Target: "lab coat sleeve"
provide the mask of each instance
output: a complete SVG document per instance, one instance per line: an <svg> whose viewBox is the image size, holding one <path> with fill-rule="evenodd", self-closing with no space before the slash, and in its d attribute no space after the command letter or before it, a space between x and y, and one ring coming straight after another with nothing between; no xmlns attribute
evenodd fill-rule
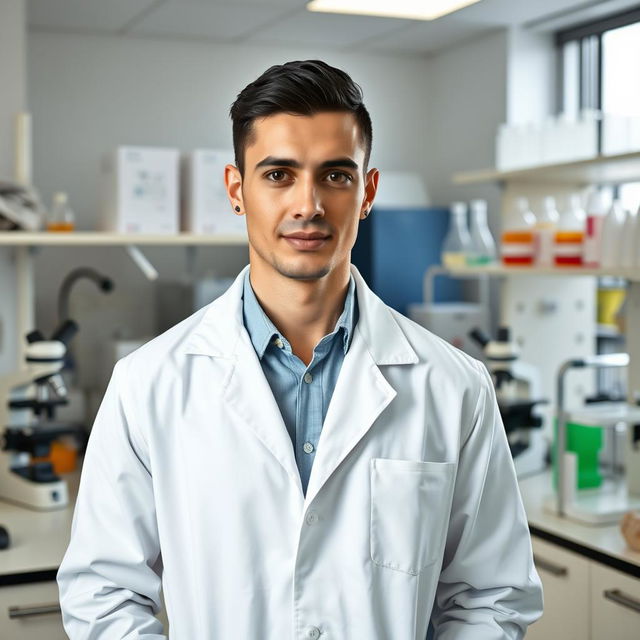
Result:
<svg viewBox="0 0 640 640"><path fill-rule="evenodd" d="M132 403L127 400L126 358L117 363L93 426L84 460L80 486L73 519L70 543L57 575L64 628L71 640L142 640L166 640L161 622L153 616L160 608L161 562L151 475L146 444L132 411Z"/></svg>
<svg viewBox="0 0 640 640"><path fill-rule="evenodd" d="M514 467L490 375L482 363L476 362L480 379L480 387L470 428L464 424L445 553L431 619L437 640L490 640L523 638L528 626L542 615L542 587L533 563L529 530L517 483Z"/></svg>

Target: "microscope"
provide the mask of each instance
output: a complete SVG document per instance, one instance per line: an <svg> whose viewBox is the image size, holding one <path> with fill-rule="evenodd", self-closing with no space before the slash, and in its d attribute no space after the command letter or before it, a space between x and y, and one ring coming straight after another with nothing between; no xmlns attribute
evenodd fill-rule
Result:
<svg viewBox="0 0 640 640"><path fill-rule="evenodd" d="M56 475L51 462L36 460L49 454L52 441L62 435L71 434L76 435L82 430L77 426L56 423L54 419L56 407L67 404L67 390L60 372L64 365L68 342L78 330L77 324L71 320L65 320L48 341L37 329L27 334L26 362L22 369L0 376L0 429L4 429L0 457L0 498L37 510L51 510L65 507L68 503L68 491L67 482Z"/></svg>
<svg viewBox="0 0 640 640"><path fill-rule="evenodd" d="M536 379L536 372L534 368L520 361L518 348L511 339L509 327L499 327L496 339L491 341L479 327L472 330L469 335L483 350L494 384L498 405L516 467L517 472L530 472L543 466L545 453L539 449L538 438L532 435L534 431L538 433L543 424L541 416L535 414L534 410L538 405L547 404L547 400L535 397L539 384ZM526 457L533 458L525 462Z"/></svg>

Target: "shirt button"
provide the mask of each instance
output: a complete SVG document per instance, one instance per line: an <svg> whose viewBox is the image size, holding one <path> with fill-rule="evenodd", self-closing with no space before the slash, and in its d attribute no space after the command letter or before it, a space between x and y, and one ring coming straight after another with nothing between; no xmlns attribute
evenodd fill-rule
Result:
<svg viewBox="0 0 640 640"><path fill-rule="evenodd" d="M312 640L316 640L319 638L321 634L320 630L316 627L309 627L306 633L306 637Z"/></svg>
<svg viewBox="0 0 640 640"><path fill-rule="evenodd" d="M303 379L305 383L309 384L313 381L313 377L311 373L307 372L305 374Z"/></svg>
<svg viewBox="0 0 640 640"><path fill-rule="evenodd" d="M305 453L309 454L314 451L314 447L312 443L308 442L305 442L303 446L303 449Z"/></svg>
<svg viewBox="0 0 640 640"><path fill-rule="evenodd" d="M274 344L279 348L281 349L284 347L284 343L283 342L280 338L276 338L273 343Z"/></svg>
<svg viewBox="0 0 640 640"><path fill-rule="evenodd" d="M319 518L317 513L313 511L311 511L307 513L306 518L306 523L310 526L316 523L317 523Z"/></svg>

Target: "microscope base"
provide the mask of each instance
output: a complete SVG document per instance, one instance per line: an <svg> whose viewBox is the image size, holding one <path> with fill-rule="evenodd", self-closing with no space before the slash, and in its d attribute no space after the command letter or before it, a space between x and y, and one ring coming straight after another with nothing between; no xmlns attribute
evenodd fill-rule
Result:
<svg viewBox="0 0 640 640"><path fill-rule="evenodd" d="M61 479L53 482L39 483L24 478L11 471L7 454L3 451L0 455L0 499L14 503L36 510L53 510L65 508L68 504L68 486L66 480Z"/></svg>

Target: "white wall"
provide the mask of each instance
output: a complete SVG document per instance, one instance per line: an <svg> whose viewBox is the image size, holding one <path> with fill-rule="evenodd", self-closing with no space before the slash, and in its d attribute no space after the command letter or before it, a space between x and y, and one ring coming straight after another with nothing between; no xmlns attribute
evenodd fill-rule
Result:
<svg viewBox="0 0 640 640"><path fill-rule="evenodd" d="M0 86L2 90L0 101L0 178L14 178L14 130L16 114L26 107L26 24L24 0L1 0L0 5ZM17 355L16 342L16 301L14 285L15 273L11 252L8 248L0 248L0 373L8 370L14 367Z"/></svg>

